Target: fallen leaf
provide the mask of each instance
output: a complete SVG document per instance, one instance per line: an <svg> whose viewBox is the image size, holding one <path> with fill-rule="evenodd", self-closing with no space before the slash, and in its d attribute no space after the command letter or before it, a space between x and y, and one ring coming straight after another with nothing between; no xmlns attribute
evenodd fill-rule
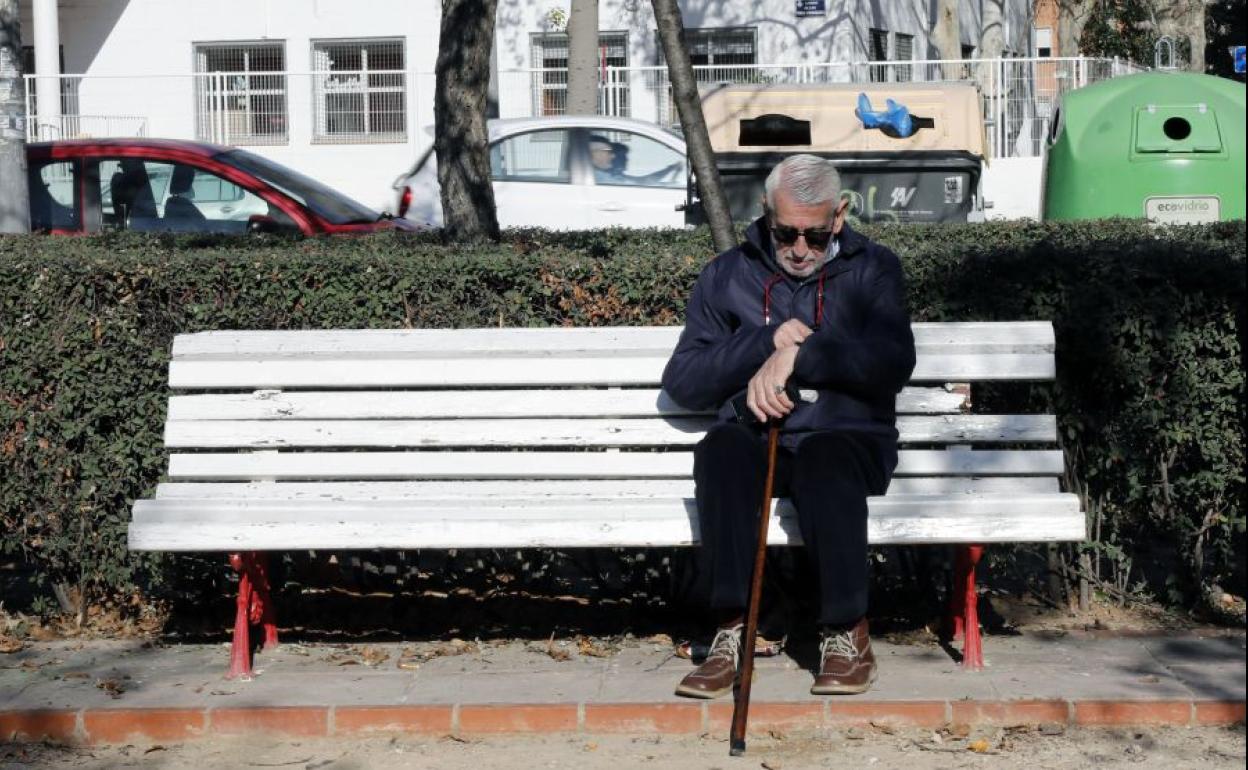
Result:
<svg viewBox="0 0 1248 770"><path fill-rule="evenodd" d="M125 691L124 686L120 680L114 679L101 679L96 681L96 687L104 691L111 697L115 699L120 697Z"/></svg>
<svg viewBox="0 0 1248 770"><path fill-rule="evenodd" d="M355 650L346 650L333 652L326 657L326 661L338 666L355 665L361 664L361 660L358 658Z"/></svg>
<svg viewBox="0 0 1248 770"><path fill-rule="evenodd" d="M584 656L604 658L611 657L613 654L611 650L603 646L596 643L589 638L583 635L579 635L576 639L579 653Z"/></svg>
<svg viewBox="0 0 1248 770"><path fill-rule="evenodd" d="M364 664L371 667L375 667L383 663L389 659L389 653L378 647L372 646L366 646L361 653Z"/></svg>
<svg viewBox="0 0 1248 770"><path fill-rule="evenodd" d="M970 751L978 753L984 753L990 750L990 745L988 741L983 738L970 742L967 747Z"/></svg>

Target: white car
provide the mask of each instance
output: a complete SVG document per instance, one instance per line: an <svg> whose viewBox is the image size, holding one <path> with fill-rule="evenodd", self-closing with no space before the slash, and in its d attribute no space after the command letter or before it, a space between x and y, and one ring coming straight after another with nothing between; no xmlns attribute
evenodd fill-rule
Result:
<svg viewBox="0 0 1248 770"><path fill-rule="evenodd" d="M605 116L550 116L546 117L492 120L488 122L490 164L498 220L501 227L538 227L565 230L611 227L684 227L688 170L685 141L676 133L645 121ZM421 226L441 227L443 220L435 154L430 147L411 170L393 183L398 194L397 215Z"/></svg>

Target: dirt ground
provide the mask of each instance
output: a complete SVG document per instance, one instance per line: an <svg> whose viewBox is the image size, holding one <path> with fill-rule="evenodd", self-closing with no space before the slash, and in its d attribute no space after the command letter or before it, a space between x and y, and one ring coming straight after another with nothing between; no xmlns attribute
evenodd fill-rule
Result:
<svg viewBox="0 0 1248 770"><path fill-rule="evenodd" d="M368 739L323 739L276 743L260 738L231 738L178 745L71 748L47 746L0 746L0 770L23 770L36 768L204 770L220 768L289 768L301 770L385 770L401 768L437 768L441 770L498 770L518 768L574 768L578 770L620 770L628 768L687 770L694 768L786 770L835 767L928 770L937 768L1018 767L1069 770L1076 768L1130 766L1144 768L1244 768L1245 734L1242 726L1227 728L1189 728L1041 730L1031 729L997 730L961 737L944 732L916 731L842 730L770 735L751 738L745 757L729 757L726 736L641 737L564 735L475 738L384 736Z"/></svg>

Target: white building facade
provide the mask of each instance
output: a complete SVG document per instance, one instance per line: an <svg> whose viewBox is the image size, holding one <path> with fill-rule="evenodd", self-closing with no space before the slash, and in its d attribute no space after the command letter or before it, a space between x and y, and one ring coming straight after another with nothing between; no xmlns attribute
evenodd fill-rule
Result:
<svg viewBox="0 0 1248 770"><path fill-rule="evenodd" d="M390 184L432 143L434 74L442 4L431 0L21 0L22 30L27 43L28 105L33 135L39 138L126 135L195 139L244 146L317 178L378 209L393 206ZM728 3L718 0L684 0L680 3L692 59L703 80L893 80L934 79L922 61L939 58L929 39L934 0L762 0ZM561 112L565 92L567 0L499 0L492 90L497 115L508 117ZM674 120L649 0L599 0L602 111L661 122ZM1024 0L961 0L960 21L964 58L976 58L987 29L997 32L1002 55L1021 58L1031 54L1030 4Z"/></svg>

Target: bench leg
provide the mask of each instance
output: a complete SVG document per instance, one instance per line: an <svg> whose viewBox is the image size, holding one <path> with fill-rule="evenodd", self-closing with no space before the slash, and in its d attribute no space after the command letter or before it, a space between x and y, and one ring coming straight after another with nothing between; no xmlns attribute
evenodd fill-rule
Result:
<svg viewBox="0 0 1248 770"><path fill-rule="evenodd" d="M278 639L275 606L271 593L271 584L269 576L269 561L266 553L254 553L254 559L256 576L253 595L259 610L259 621L263 628L264 634L264 641L263 648L267 650L274 648L279 644Z"/></svg>
<svg viewBox="0 0 1248 770"><path fill-rule="evenodd" d="M266 554L257 552L243 552L229 555L230 566L240 574L235 625L231 650L231 661L227 678L243 677L248 679L252 678L250 626L260 624L264 632L264 649L270 649L278 645L276 617L268 571L268 559Z"/></svg>
<svg viewBox="0 0 1248 770"><path fill-rule="evenodd" d="M954 583L950 604L950 612L954 639L963 639L963 656L961 665L964 670L980 670L983 666L983 651L977 611L978 596L976 588L975 569L983 554L983 546L979 545L956 546Z"/></svg>
<svg viewBox="0 0 1248 770"><path fill-rule="evenodd" d="M252 571L249 566L251 554L247 553L230 554L229 560L231 567L240 574L238 593L236 604L236 616L231 649L229 670L226 675L227 679L241 678L252 679L250 639L249 629L251 622L250 615L253 593L251 575Z"/></svg>
<svg viewBox="0 0 1248 770"><path fill-rule="evenodd" d="M964 619L966 599L965 586L965 578L967 559L966 546L954 546L954 572L949 599L946 626L951 641L959 641L963 639L964 633Z"/></svg>

